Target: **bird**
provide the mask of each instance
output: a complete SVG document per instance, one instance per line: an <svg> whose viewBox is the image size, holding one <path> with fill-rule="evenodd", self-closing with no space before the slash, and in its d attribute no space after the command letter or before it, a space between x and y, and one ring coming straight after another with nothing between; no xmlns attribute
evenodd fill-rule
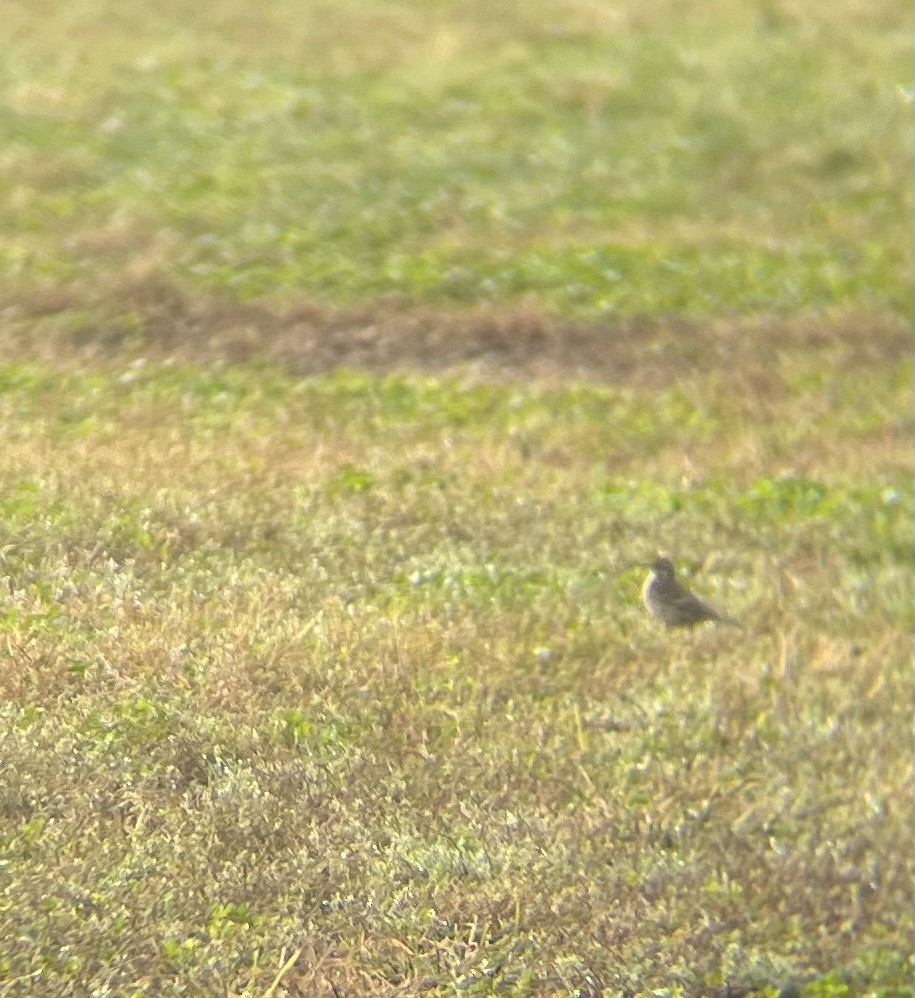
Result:
<svg viewBox="0 0 915 998"><path fill-rule="evenodd" d="M692 627L704 621L712 621L739 626L737 621L720 613L714 608L694 595L677 581L674 565L668 557L659 556L653 562L643 564L651 569L642 589L642 598L650 615L664 624L667 628Z"/></svg>

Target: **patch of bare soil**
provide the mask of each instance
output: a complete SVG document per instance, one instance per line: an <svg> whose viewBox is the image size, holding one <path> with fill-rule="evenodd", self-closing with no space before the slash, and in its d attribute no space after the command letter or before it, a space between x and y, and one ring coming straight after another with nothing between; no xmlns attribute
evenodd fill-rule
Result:
<svg viewBox="0 0 915 998"><path fill-rule="evenodd" d="M306 375L343 367L383 373L409 371L470 371L482 378L569 378L660 387L695 374L736 371L765 380L773 374L780 355L817 351L829 367L870 366L903 358L912 352L912 334L904 319L888 313L846 315L842 317L699 319L670 315L618 318L588 324L512 307L457 311L384 302L359 308L336 309L307 302L276 310L261 304L242 304L228 297L190 293L158 278L119 288L117 293L89 296L68 289L18 295L0 302L0 360L42 360L61 365L111 361L141 356L195 363L241 363L257 360L278 364L292 373Z"/></svg>

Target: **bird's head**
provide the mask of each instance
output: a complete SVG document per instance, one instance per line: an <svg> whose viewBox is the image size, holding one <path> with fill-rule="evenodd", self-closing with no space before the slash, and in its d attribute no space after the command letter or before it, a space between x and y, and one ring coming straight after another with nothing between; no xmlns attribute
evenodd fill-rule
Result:
<svg viewBox="0 0 915 998"><path fill-rule="evenodd" d="M659 556L653 561L649 565L655 575L662 579L668 579L673 580L675 576L675 569L671 560L663 556Z"/></svg>

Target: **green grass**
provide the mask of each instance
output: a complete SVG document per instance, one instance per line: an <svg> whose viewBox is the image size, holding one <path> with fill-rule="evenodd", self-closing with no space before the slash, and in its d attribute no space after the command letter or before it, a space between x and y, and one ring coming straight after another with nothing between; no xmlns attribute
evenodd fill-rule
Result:
<svg viewBox="0 0 915 998"><path fill-rule="evenodd" d="M276 0L252 12L230 0L197 11L124 2L114 18L106 4L81 0L36 22L29 10L10 11L9 45L0 64L0 129L4 136L1 286L14 293L62 284L116 297L122 287L156 274L190 285L287 303L305 297L340 304L389 298L449 305L516 302L591 318L662 311L709 316L866 309L911 315L911 216L910 10L895 2L847 2L821 9L788 0L762 4L733 0L688 10L664 0L609 9L603 2L540 0L519 5L364 1L298 7Z"/></svg>
<svg viewBox="0 0 915 998"><path fill-rule="evenodd" d="M0 978L26 993L189 994L720 994L792 987L803 997L910 994L911 882L910 636L913 494L910 470L910 365L893 360L835 367L825 385L796 357L753 398L711 377L692 376L665 390L345 373L301 380L265 366L210 371L154 364L57 373L45 366L6 367L0 376L7 454L0 476L3 642L0 808L4 816ZM644 619L630 561L672 549L695 587L743 619L748 630L666 636Z"/></svg>
<svg viewBox="0 0 915 998"><path fill-rule="evenodd" d="M911 11L892 0L648 2L377 0L75 3L6 6L0 80L0 995L351 998L465 995L894 998L912 995L913 894L911 633L913 625ZM746 625L668 636L644 617L633 567L661 549L673 556L689 584Z"/></svg>

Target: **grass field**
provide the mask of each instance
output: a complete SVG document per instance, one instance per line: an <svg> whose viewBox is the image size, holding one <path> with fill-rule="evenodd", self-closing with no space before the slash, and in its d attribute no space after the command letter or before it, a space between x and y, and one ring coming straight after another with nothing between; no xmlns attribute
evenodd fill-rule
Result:
<svg viewBox="0 0 915 998"><path fill-rule="evenodd" d="M195 7L172 0L153 11L139 0L122 0L114 13L101 0L78 0L59 12L49 3L38 31L34 5L7 5L0 82L5 91L1 281L24 291L73 282L117 298L124 284L157 274L198 287L284 302L314 295L341 304L385 298L448 304L525 302L549 311L595 318L631 313L776 314L851 305L911 311L911 10L896 0L839 0L825 8L792 0L728 0L689 6L670 0L611 5L601 0L530 0L520 3L342 0L310 3L303 12L285 0L258 5L226 0Z"/></svg>
<svg viewBox="0 0 915 998"><path fill-rule="evenodd" d="M911 11L889 2L676 4L375 2L161 5L75 3L8 7L0 74L0 428L0 996L680 996L684 998L896 998L913 993L912 578ZM658 630L639 605L640 560L669 551L692 588L741 619L745 629Z"/></svg>

